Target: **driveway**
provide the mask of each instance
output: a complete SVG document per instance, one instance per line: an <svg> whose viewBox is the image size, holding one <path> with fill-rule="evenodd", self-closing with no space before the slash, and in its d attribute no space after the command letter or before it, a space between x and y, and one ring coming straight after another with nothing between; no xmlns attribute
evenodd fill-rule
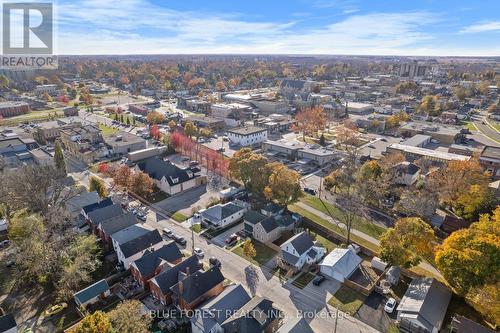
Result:
<svg viewBox="0 0 500 333"><path fill-rule="evenodd" d="M221 247L225 247L225 239L232 234L240 231L243 230L243 223L238 223L238 224L232 227L221 234L215 237L211 240L212 243Z"/></svg>
<svg viewBox="0 0 500 333"><path fill-rule="evenodd" d="M200 206L200 208L205 208L209 201L210 201L210 197L216 196L215 193L208 192L206 185L202 185L195 188L190 189L186 191L168 198L157 203L152 206L171 213L178 211L191 215L191 211L192 207Z"/></svg>
<svg viewBox="0 0 500 333"><path fill-rule="evenodd" d="M361 306L355 316L357 318L376 329L382 332L386 332L388 328L392 321L396 319L397 315L395 310L392 314L389 314L384 311L384 307L387 300L386 297L376 292L372 292L365 300L364 304Z"/></svg>
<svg viewBox="0 0 500 333"><path fill-rule="evenodd" d="M333 296L342 285L339 281L332 279L326 278L319 286L315 286L312 281L304 288L302 290L309 295L313 295L319 299L326 302Z"/></svg>

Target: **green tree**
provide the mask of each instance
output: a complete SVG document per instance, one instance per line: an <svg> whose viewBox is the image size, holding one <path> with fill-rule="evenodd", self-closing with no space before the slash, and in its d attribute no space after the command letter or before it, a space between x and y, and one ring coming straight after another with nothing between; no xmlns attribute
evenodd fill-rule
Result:
<svg viewBox="0 0 500 333"><path fill-rule="evenodd" d="M380 165L377 161L373 160L374 161L368 161L363 164L358 172L357 176L358 180L363 181L380 177L382 173L382 169Z"/></svg>
<svg viewBox="0 0 500 333"><path fill-rule="evenodd" d="M10 83L9 79L4 75L2 73L0 76L0 88L8 88Z"/></svg>
<svg viewBox="0 0 500 333"><path fill-rule="evenodd" d="M264 190L264 194L267 199L272 200L285 207L297 201L303 194L300 184L300 174L295 171L288 168L282 164L278 164L274 166L269 178L268 183Z"/></svg>
<svg viewBox="0 0 500 333"><path fill-rule="evenodd" d="M419 218L414 217L410 218L404 218L397 221L394 228L390 228L381 236L380 241L381 248L380 255L382 260L392 265L408 268L419 264L423 258L427 259L432 257L433 252L433 248L436 238L432 229L428 224Z"/></svg>
<svg viewBox="0 0 500 333"><path fill-rule="evenodd" d="M137 300L126 300L118 304L116 308L109 312L109 317L112 324L113 329L117 332L142 333L150 332L149 327L152 320L151 316L146 315L142 315L141 311L142 307L142 303Z"/></svg>
<svg viewBox="0 0 500 333"><path fill-rule="evenodd" d="M197 128L196 127L193 123L188 121L185 125L184 128L184 132L187 136L191 138L195 136L197 132Z"/></svg>
<svg viewBox="0 0 500 333"><path fill-rule="evenodd" d="M62 174L66 175L66 164L65 159L61 145L59 141L56 141L55 146L54 159L54 163L56 167L56 169L62 173Z"/></svg>
<svg viewBox="0 0 500 333"><path fill-rule="evenodd" d="M231 157L229 161L229 170L232 177L243 182L245 188L254 193L261 194L267 184L269 175L268 170L265 168L269 161L263 156L254 152L249 148L242 148Z"/></svg>
<svg viewBox="0 0 500 333"><path fill-rule="evenodd" d="M111 322L108 316L105 312L98 310L91 314L86 316L82 320L70 333L112 333L113 331L112 327Z"/></svg>
<svg viewBox="0 0 500 333"><path fill-rule="evenodd" d="M108 192L106 186L104 182L101 178L95 176L91 176L89 180L89 192L96 191L102 199L108 196Z"/></svg>

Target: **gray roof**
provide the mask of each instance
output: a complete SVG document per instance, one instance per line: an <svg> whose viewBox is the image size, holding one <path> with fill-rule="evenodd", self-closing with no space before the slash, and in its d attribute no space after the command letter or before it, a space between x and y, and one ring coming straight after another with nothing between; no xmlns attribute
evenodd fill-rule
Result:
<svg viewBox="0 0 500 333"><path fill-rule="evenodd" d="M285 321L285 323L275 332L278 333L315 333L307 322L303 317L298 317L293 319L292 319Z"/></svg>
<svg viewBox="0 0 500 333"><path fill-rule="evenodd" d="M171 263L176 261L182 258L182 254L176 244L173 241L153 252L147 251L142 257L138 259L133 263L143 277L147 277L151 276L159 265L164 261Z"/></svg>
<svg viewBox="0 0 500 333"><path fill-rule="evenodd" d="M291 243L300 256L311 248L314 244L310 236L305 232L301 232L288 240L281 245L282 249L286 247L287 244Z"/></svg>
<svg viewBox="0 0 500 333"><path fill-rule="evenodd" d="M270 216L260 222L262 226L266 233L268 233L274 230L279 227L280 227L280 225L276 220L274 216Z"/></svg>
<svg viewBox="0 0 500 333"><path fill-rule="evenodd" d="M239 309L250 300L250 297L241 284L227 286L223 292L200 308L202 309L199 314L192 318L192 324L200 328L203 328L203 332L209 332L217 323L221 324L223 322L234 312Z"/></svg>
<svg viewBox="0 0 500 333"><path fill-rule="evenodd" d="M114 216L105 220L100 223L101 228L106 235L111 235L119 231L132 226L138 222L134 214L128 212L122 215Z"/></svg>
<svg viewBox="0 0 500 333"><path fill-rule="evenodd" d="M225 332L251 333L264 331L269 325L272 322L280 316L280 311L273 307L273 303L271 300L257 296L256 296L248 302L224 322L221 326L223 327Z"/></svg>
<svg viewBox="0 0 500 333"><path fill-rule="evenodd" d="M201 268L198 257L195 255L191 256L173 267L169 267L164 270L159 274L152 279L159 287L163 294L167 294L171 292L170 288L174 285L179 281L179 273L181 272L185 273L189 269L190 272L195 272Z"/></svg>
<svg viewBox="0 0 500 333"><path fill-rule="evenodd" d="M431 331L433 327L440 329L444 319L451 298L451 294L450 290L437 280L432 278L417 278L412 281L396 310L401 313L414 314L418 315L419 322Z"/></svg>
<svg viewBox="0 0 500 333"><path fill-rule="evenodd" d="M231 133L240 135L244 136L253 134L267 131L267 129L265 128L253 126L246 126L248 127L244 127L227 130L227 133Z"/></svg>
<svg viewBox="0 0 500 333"><path fill-rule="evenodd" d="M99 225L102 221L109 219L113 217L118 216L123 214L123 210L121 206L118 204L112 204L114 205L107 206L103 208L97 209L91 212L87 215L88 219L95 225Z"/></svg>
<svg viewBox="0 0 500 333"><path fill-rule="evenodd" d="M109 290L109 286L106 280L104 279L103 279L81 290L74 294L74 298L81 304L85 303L93 298L102 294L106 291Z"/></svg>
<svg viewBox="0 0 500 333"><path fill-rule="evenodd" d="M398 172L407 174L412 175L416 174L420 169L418 166L413 163L406 161L402 161L404 162L399 163L393 167L398 171Z"/></svg>
<svg viewBox="0 0 500 333"><path fill-rule="evenodd" d="M143 235L150 231L152 229L147 228L142 225L138 223L136 223L123 229L112 234L111 233L111 238L119 244L123 244L133 239Z"/></svg>
<svg viewBox="0 0 500 333"><path fill-rule="evenodd" d="M195 301L219 284L221 284L225 279L218 266L212 266L209 270L205 271L199 270L186 276L182 281L183 286L182 291L179 288L179 282L170 288L173 293L178 295L188 303L191 303Z"/></svg>
<svg viewBox="0 0 500 333"><path fill-rule="evenodd" d="M65 205L70 211L79 212L81 211L81 209L89 205L95 204L95 203L99 202L100 199L97 193L98 192L92 191L94 192L89 192L85 191L74 197L73 197L66 201Z"/></svg>
<svg viewBox="0 0 500 333"><path fill-rule="evenodd" d="M136 164L140 170L146 173L151 177L157 180L161 180L164 176L170 186L173 186L187 181L196 178L195 173L200 172L199 168L193 167L183 169L175 165L169 161L164 161L162 158L153 157L141 161ZM173 181L177 179L179 181Z"/></svg>
<svg viewBox="0 0 500 333"><path fill-rule="evenodd" d="M281 256L283 260L284 260L288 263L292 265L295 265L299 259L300 258L288 252L282 250L281 252Z"/></svg>
<svg viewBox="0 0 500 333"><path fill-rule="evenodd" d="M99 199L86 205L82 207L83 211L87 214L98 209L113 205L113 202L111 198L105 198L101 200L99 197L97 198ZM93 193L98 196L98 194L94 191L89 193Z"/></svg>
<svg viewBox="0 0 500 333"><path fill-rule="evenodd" d="M6 314L2 316L0 316L0 332L5 332L13 328L17 327L17 325L14 316L11 314Z"/></svg>
<svg viewBox="0 0 500 333"><path fill-rule="evenodd" d="M254 210L248 210L244 215L244 220L249 223L253 225L254 225L265 219L267 217Z"/></svg>
<svg viewBox="0 0 500 333"><path fill-rule="evenodd" d="M211 207L202 212L201 213L203 217L213 221L219 221L224 219L244 209L241 207L231 202L224 204L218 204Z"/></svg>
<svg viewBox="0 0 500 333"><path fill-rule="evenodd" d="M157 229L155 229L143 235L127 242L119 246L125 258L127 258L137 253L146 249L151 246L156 244L162 242L163 240L160 234Z"/></svg>

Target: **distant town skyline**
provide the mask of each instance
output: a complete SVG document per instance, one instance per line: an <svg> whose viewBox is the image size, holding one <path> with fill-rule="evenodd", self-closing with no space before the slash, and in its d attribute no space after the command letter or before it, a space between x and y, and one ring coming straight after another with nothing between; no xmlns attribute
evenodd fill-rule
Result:
<svg viewBox="0 0 500 333"><path fill-rule="evenodd" d="M496 1L420 1L416 2L339 0L335 1L314 0L237 2L233 1L190 1L124 0L119 2L104 0L61 0L56 2L57 31L56 36L56 53L61 54L288 54L330 54L432 56L500 56L500 3Z"/></svg>

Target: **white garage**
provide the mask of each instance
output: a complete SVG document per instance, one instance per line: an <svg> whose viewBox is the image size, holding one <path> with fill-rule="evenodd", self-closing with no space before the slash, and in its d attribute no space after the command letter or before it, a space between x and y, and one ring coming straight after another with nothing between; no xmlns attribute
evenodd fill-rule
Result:
<svg viewBox="0 0 500 333"><path fill-rule="evenodd" d="M326 277L334 279L340 282L344 282L344 280L352 275L352 274L358 267L363 260L351 249L336 248L327 255L320 264L320 272Z"/></svg>

